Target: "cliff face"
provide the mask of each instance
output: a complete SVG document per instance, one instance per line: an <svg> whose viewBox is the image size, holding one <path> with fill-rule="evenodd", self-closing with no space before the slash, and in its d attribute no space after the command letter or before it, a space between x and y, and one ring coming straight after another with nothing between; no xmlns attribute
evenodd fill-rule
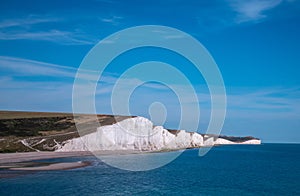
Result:
<svg viewBox="0 0 300 196"><path fill-rule="evenodd" d="M188 132L181 130L168 130L160 126L154 126L152 122L147 119L142 117L127 116L97 115L98 120L97 122L89 115L75 115L68 113L54 113L32 112L18 112L0 111L0 152L17 152L40 151L84 151L89 150L93 151L102 150L127 150L150 151L179 149L228 144L260 144L260 140L252 137L234 137L210 135ZM79 136L76 128L74 118L80 123L76 126L84 129ZM99 127L99 121L102 127Z"/></svg>
<svg viewBox="0 0 300 196"><path fill-rule="evenodd" d="M161 126L153 126L153 123L147 119L142 117L134 117L122 121L112 125L98 127L96 132L85 135L79 138L75 138L67 141L62 145L58 146L57 151L80 151L119 150L130 150L149 151L170 150L208 146L230 144L260 144L260 140L254 138L252 139L240 142L235 142L221 138L216 138L212 136L199 134L195 132L187 132L183 130L169 132Z"/></svg>
<svg viewBox="0 0 300 196"><path fill-rule="evenodd" d="M203 145L203 139L201 135L196 133L191 133L180 130L177 134L173 134L168 131L161 126L153 126L153 123L147 119L142 117L137 117L133 118L127 119L112 125L98 127L96 132L82 136L81 138L77 138L67 141L64 145L60 147L57 151L83 151L88 150L92 151L103 150L132 150L149 151L173 149L178 149L194 147L199 147Z"/></svg>

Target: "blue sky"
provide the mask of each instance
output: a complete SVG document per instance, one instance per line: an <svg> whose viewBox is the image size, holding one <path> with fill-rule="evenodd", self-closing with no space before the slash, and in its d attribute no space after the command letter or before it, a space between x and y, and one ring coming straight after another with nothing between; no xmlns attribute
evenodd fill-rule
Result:
<svg viewBox="0 0 300 196"><path fill-rule="evenodd" d="M217 63L222 74L226 87L228 103L227 114L222 133L229 135L251 135L262 138L264 142L300 142L300 52L300 2L296 0L257 0L241 1L237 0L187 1L129 1L95 0L93 1L37 1L2 1L0 8L0 110L57 111L72 112L72 86L77 69L85 56L98 41L115 32L130 27L140 25L164 25L179 29L193 36L205 46ZM97 89L96 104L98 113L111 113L109 95L114 83L126 68L142 61L155 60L166 61L181 70L193 82L199 98L199 103L188 103L188 94L186 104L199 104L201 111L199 131L205 132L209 119L210 107L208 90L202 77L197 74L191 65L168 51L145 48L121 55L109 65L101 81L103 85ZM148 110L151 103L158 101L164 104L168 115L164 125L171 128L177 126L179 115L178 101L173 92L159 84L152 83L138 87L132 96L131 111L133 115L149 116ZM152 119L159 124L159 118Z"/></svg>

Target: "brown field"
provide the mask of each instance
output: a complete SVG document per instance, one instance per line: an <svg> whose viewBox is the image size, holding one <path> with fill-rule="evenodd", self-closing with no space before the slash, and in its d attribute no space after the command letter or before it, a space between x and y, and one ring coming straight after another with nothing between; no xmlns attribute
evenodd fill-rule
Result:
<svg viewBox="0 0 300 196"><path fill-rule="evenodd" d="M83 114L74 115L71 113L47 112L14 111L0 111L0 152L20 152L43 151L52 151L56 149L57 143L61 144L65 141L73 138L80 137L77 128L80 127L80 135L84 135L96 131L98 126L110 125L127 118L131 116L97 115L97 119L93 118L93 115ZM75 126L75 118L77 123Z"/></svg>
<svg viewBox="0 0 300 196"><path fill-rule="evenodd" d="M73 113L69 113L55 112L40 112L22 111L0 111L0 119L11 119L28 118L32 118L49 117L62 117L73 116ZM77 115L82 115L89 116L88 114L79 114Z"/></svg>

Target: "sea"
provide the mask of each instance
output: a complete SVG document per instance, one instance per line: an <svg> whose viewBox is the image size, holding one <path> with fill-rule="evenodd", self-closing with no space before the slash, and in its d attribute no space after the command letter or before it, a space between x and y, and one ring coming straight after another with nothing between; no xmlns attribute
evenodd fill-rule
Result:
<svg viewBox="0 0 300 196"><path fill-rule="evenodd" d="M198 156L198 149L192 149L186 150L173 161L162 167L147 171L129 171L115 168L105 163L93 156L87 156L67 158L61 158L39 161L58 162L83 161L90 161L92 165L82 168L59 171L45 171L22 174L7 178L0 179L0 195L4 196L13 195L122 195L235 195L300 195L300 144L263 144L261 145L238 145L220 146L212 148L205 156ZM164 152L166 155L171 152Z"/></svg>

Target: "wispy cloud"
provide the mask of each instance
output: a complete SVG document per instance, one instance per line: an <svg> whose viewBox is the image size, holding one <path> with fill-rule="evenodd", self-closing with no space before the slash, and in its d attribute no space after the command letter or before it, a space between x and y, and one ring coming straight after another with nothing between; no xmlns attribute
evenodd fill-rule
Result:
<svg viewBox="0 0 300 196"><path fill-rule="evenodd" d="M249 118L256 119L254 118L261 119L300 119L300 88L297 87L293 88L271 87L273 88L264 88L250 91L244 88L244 90L235 90L230 94L227 95L228 101L228 110L231 117L234 118L245 119Z"/></svg>
<svg viewBox="0 0 300 196"><path fill-rule="evenodd" d="M124 17L116 16L111 16L113 17L105 18L100 18L100 22L101 21L105 23L108 23L114 25L115 25L115 26L120 24L120 20L124 19L122 18Z"/></svg>
<svg viewBox="0 0 300 196"><path fill-rule="evenodd" d="M64 66L26 59L4 56L0 56L0 89L1 93L0 106L1 109L18 110L45 110L70 111L71 109L72 81L77 69Z"/></svg>
<svg viewBox="0 0 300 196"><path fill-rule="evenodd" d="M0 21L0 30L1 28L16 27L24 27L30 25L39 24L43 23L56 22L61 21L61 19L55 18L50 18L52 17L46 18L40 18L33 16L28 16L30 17L19 19L21 18L13 19L8 19Z"/></svg>
<svg viewBox="0 0 300 196"><path fill-rule="evenodd" d="M86 36L86 34L78 31L67 31L58 29L54 29L49 26L45 26L41 29L36 29L34 25L52 23L61 24L66 21L63 19L50 17L28 16L29 17L21 18L5 19L0 22L0 40L29 40L36 41L34 40L43 41L47 41L65 45L89 45L94 44L99 40L91 39L91 36Z"/></svg>
<svg viewBox="0 0 300 196"><path fill-rule="evenodd" d="M23 31L5 32L0 32L0 40L33 40L48 41L66 45L83 45L87 44L88 45L95 44L97 40L86 40L81 38L72 32L63 31L55 30L50 30L48 31L35 32Z"/></svg>
<svg viewBox="0 0 300 196"><path fill-rule="evenodd" d="M11 57L4 56L0 56L0 71L2 68L2 73L5 72L10 72L11 75L22 76L35 76L33 75L42 76L65 77L74 77L75 74L77 69L69 67L58 65L37 61L26 59Z"/></svg>
<svg viewBox="0 0 300 196"><path fill-rule="evenodd" d="M0 76L3 74L13 77L17 76L18 77L29 76L33 77L38 76L52 77L59 78L64 78L75 79L76 74L79 69L72 67L54 64L38 61L27 59L12 57L4 56L0 56L0 72L1 72ZM98 79L97 71L93 70L88 70L80 69L80 75L77 75L77 77L91 81ZM109 81L113 76L113 74L108 73L101 78L105 81Z"/></svg>
<svg viewBox="0 0 300 196"><path fill-rule="evenodd" d="M71 108L72 99L71 101L72 93L72 84L61 81L29 81L6 77L0 77L0 88L1 92L0 107L1 110L11 110L44 111L66 111L70 112L72 107Z"/></svg>
<svg viewBox="0 0 300 196"><path fill-rule="evenodd" d="M251 21L258 21L262 19L267 17L265 11L269 10L276 7L277 6L283 1L281 0L229 0L229 4L234 11L238 13L236 20L237 23L241 23Z"/></svg>

